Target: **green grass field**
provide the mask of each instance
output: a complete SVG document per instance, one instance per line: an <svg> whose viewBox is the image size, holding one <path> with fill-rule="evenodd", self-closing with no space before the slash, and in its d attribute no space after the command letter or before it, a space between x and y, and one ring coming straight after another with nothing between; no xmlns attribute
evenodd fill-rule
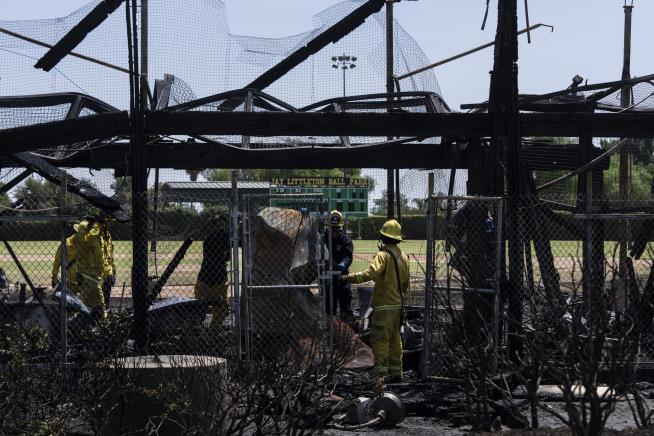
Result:
<svg viewBox="0 0 654 436"><path fill-rule="evenodd" d="M58 241L9 241L33 282L38 286L49 286L54 255L58 245ZM192 287L196 280L202 258L202 241L192 243L183 260L169 281L169 285ZM582 243L577 241L552 241L552 248L556 263L562 270L569 269L576 259L581 259ZM159 241L157 253L149 252L149 275L160 275L172 258L182 242L178 241ZM128 287L131 280L131 261L132 245L130 241L116 241L115 246L118 286L126 281ZM426 240L407 240L400 246L409 255L411 266L411 275L420 280L426 257ZM354 240L354 261L350 271L359 271L365 269L378 249L376 240ZM24 282L17 267L4 247L0 249L0 265L5 271L10 282ZM616 256L616 242L605 242L605 255L609 258ZM650 242L643 258L645 262L651 261L654 248ZM438 253L444 253L442 241L436 248Z"/></svg>

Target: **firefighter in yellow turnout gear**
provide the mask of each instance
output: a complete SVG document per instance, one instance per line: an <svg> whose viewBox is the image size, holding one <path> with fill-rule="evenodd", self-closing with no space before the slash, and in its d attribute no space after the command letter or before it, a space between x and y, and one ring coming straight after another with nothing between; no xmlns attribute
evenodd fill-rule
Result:
<svg viewBox="0 0 654 436"><path fill-rule="evenodd" d="M101 223L101 236L103 256L103 264L102 287L104 303L107 308L109 307L111 295L111 290L116 282L116 269L114 255L114 244L110 232L110 224L114 219L110 216L105 216Z"/></svg>
<svg viewBox="0 0 654 436"><path fill-rule="evenodd" d="M378 379L389 381L402 381L402 346L400 330L403 319L404 304L409 290L409 259L401 250L398 245L402 240L400 224L395 220L389 220L383 226L380 232L380 242L379 251L368 268L364 271L345 275L344 280L351 283L361 283L372 280L375 284L371 303L373 310L373 314L371 322L371 342L374 359L374 366L375 374Z"/></svg>
<svg viewBox="0 0 654 436"><path fill-rule="evenodd" d="M67 239L68 283L68 289L78 295L82 302L98 315L104 316L106 308L103 293L103 282L107 271L105 254L106 248L102 233L102 226L106 217L98 208L91 208L82 221L74 226L75 234ZM58 282L58 275L61 265L61 255L60 248L58 248L52 270L52 280L53 288Z"/></svg>
<svg viewBox="0 0 654 436"><path fill-rule="evenodd" d="M77 273L76 260L76 249L77 245L75 242L76 234L74 234L66 239L67 253L67 262L68 266L67 270L68 278L68 290L78 295L79 295L79 289L75 281L73 280ZM62 259L61 246L59 245L56 252L52 270L52 288L56 289L59 282L58 276L61 270L61 263Z"/></svg>
<svg viewBox="0 0 654 436"><path fill-rule="evenodd" d="M220 214L213 217L210 222L210 233L203 243L202 248L203 258L194 291L194 297L205 302L212 307L212 318L210 329L212 333L218 334L221 326L229 312L228 289L228 278L227 265L230 260L230 242L228 216Z"/></svg>

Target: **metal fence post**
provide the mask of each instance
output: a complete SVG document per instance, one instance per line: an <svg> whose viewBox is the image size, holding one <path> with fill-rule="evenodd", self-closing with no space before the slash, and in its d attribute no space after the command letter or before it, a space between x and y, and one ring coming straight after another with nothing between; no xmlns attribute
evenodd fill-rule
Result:
<svg viewBox="0 0 654 436"><path fill-rule="evenodd" d="M434 270L435 266L434 261L434 245L435 215L434 199L430 196L427 203L427 249L425 287L424 318L424 349L421 368L421 377L427 377L429 373L431 358L431 327L432 305L432 297Z"/></svg>
<svg viewBox="0 0 654 436"><path fill-rule="evenodd" d="M587 219L584 224L584 239L585 255L583 260L584 270L582 274L582 281L584 292L584 297L586 305L588 320L591 321L594 293L593 288L592 290L594 270L592 263L593 255L593 220ZM592 189L592 171L587 174L587 189L585 195L585 213L589 216L593 214L592 205L593 194ZM620 221L621 226L625 221ZM620 270L622 270L622 264L620 264Z"/></svg>
<svg viewBox="0 0 654 436"><path fill-rule="evenodd" d="M498 199L497 204L496 217L497 215L496 226L496 238L497 246L495 272L495 279L494 283L495 287L493 331L494 343L494 371L497 372L497 364L500 333L500 319L501 315L500 311L501 293L502 261L502 253L503 235L502 231L503 225L504 202L503 199Z"/></svg>
<svg viewBox="0 0 654 436"><path fill-rule="evenodd" d="M237 360L241 358L241 328L240 305L240 273L239 250L238 208L238 203L233 201L232 208L232 215L231 220L232 232L232 270L233 302L234 324L236 351Z"/></svg>
<svg viewBox="0 0 654 436"><path fill-rule="evenodd" d="M327 317L329 325L330 349L333 349L334 335L333 328L334 322L334 313L336 310L336 304L334 304L333 293L334 293L333 284L334 281L333 262L332 230L331 226L328 226L328 250L329 254L328 263L328 273L327 288L326 303L328 310L326 313L328 313Z"/></svg>
<svg viewBox="0 0 654 436"><path fill-rule="evenodd" d="M246 360L251 360L251 324L250 314L251 310L251 267L252 261L251 257L250 216L250 201L249 196L244 196L243 231L242 243L243 275L243 285L242 289L244 298L242 302L243 303L242 332L243 336Z"/></svg>
<svg viewBox="0 0 654 436"><path fill-rule="evenodd" d="M59 205L60 227L61 261L60 300L59 304L60 336L60 342L62 358L62 363L67 365L67 284L68 280L67 275L67 268L68 264L67 255L66 228L67 222L64 217L66 215L67 203L66 193L67 191L67 176L65 173L61 179Z"/></svg>
<svg viewBox="0 0 654 436"><path fill-rule="evenodd" d="M324 218L323 223L319 225L319 230L318 241L320 245L320 255L318 275L320 287L320 298L321 316L327 313L326 294L327 296L328 280L332 278L328 275L327 268L327 259L325 235L327 226L324 226ZM326 330L328 335L329 351L333 350L332 343L333 334L331 324L328 324Z"/></svg>

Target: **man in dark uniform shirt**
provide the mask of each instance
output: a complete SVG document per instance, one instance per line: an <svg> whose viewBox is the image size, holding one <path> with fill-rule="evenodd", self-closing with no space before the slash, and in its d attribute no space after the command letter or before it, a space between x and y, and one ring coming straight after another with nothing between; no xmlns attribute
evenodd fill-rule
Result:
<svg viewBox="0 0 654 436"><path fill-rule="evenodd" d="M218 332L229 310L227 295L228 284L227 265L230 259L230 236L228 230L227 215L217 215L211 219L212 231L203 243L203 259L194 292L194 296L212 306L212 319L210 328L214 333Z"/></svg>
<svg viewBox="0 0 654 436"><path fill-rule="evenodd" d="M344 276L349 273L349 268L352 263L353 257L353 243L350 237L346 235L343 228L344 224L343 216L338 210L333 210L330 214L329 221L329 225L331 229L331 256L334 268ZM334 276L332 282L332 302L326 295L326 308L327 314L336 314L336 310L337 302L340 309L340 316L348 322L353 322L353 315L351 305L352 293L350 284L341 282Z"/></svg>

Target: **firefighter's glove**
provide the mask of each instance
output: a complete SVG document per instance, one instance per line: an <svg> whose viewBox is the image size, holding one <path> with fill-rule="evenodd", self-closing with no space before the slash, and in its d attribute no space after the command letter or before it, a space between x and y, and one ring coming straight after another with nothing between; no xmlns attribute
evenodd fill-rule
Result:
<svg viewBox="0 0 654 436"><path fill-rule="evenodd" d="M108 276L106 280L107 280L108 284L113 287L116 283L116 279L115 275L111 275L109 276Z"/></svg>
<svg viewBox="0 0 654 436"><path fill-rule="evenodd" d="M347 284L346 276L342 275L338 276L336 276L336 281L339 286L343 286L343 285Z"/></svg>
<svg viewBox="0 0 654 436"><path fill-rule="evenodd" d="M52 277L51 281L51 285L53 289L56 289L59 283L59 281L57 277Z"/></svg>
<svg viewBox="0 0 654 436"><path fill-rule="evenodd" d="M337 270L341 272L341 274L343 274L347 271L347 267L343 261L336 266Z"/></svg>

